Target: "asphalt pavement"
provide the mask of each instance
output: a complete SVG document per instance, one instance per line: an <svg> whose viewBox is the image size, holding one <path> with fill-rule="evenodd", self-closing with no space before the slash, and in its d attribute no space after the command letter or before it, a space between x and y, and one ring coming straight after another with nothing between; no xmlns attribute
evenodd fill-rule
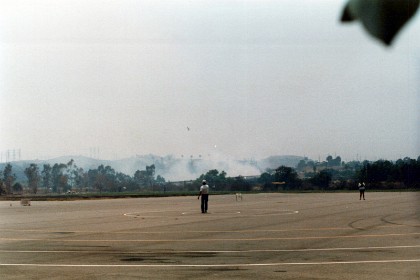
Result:
<svg viewBox="0 0 420 280"><path fill-rule="evenodd" d="M21 206L19 202L0 201L0 279L344 279L420 279L420 193L410 192L366 192L366 200L359 200L359 193L322 193L288 194L278 193L243 194L243 201L237 201L234 195L209 196L209 213L201 214L198 197L133 198L78 201L32 201L30 206Z"/></svg>

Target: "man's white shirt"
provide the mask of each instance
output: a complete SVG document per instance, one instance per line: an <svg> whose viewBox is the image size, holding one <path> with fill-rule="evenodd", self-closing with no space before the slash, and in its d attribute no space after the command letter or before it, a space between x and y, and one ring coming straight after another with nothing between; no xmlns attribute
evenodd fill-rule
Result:
<svg viewBox="0 0 420 280"><path fill-rule="evenodd" d="M209 187L206 183L206 185L202 185L200 188L201 193L204 194L208 194L209 192Z"/></svg>

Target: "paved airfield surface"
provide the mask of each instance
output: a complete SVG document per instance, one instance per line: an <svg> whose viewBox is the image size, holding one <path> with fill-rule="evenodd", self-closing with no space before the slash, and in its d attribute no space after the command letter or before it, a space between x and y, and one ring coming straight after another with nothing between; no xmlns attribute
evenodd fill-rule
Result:
<svg viewBox="0 0 420 280"><path fill-rule="evenodd" d="M20 206L18 202L0 201L0 279L353 279L420 279L420 193L368 193L365 201L359 200L358 193L320 194L255 194L243 195L243 200L236 202L234 195L209 196L209 213L201 214L197 197L179 197L50 202L32 202L32 206Z"/></svg>

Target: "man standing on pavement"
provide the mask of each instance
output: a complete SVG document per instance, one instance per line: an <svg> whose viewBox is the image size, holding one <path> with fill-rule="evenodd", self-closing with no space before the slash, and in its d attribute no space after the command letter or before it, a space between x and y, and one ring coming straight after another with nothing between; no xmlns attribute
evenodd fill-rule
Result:
<svg viewBox="0 0 420 280"><path fill-rule="evenodd" d="M359 190L360 194L360 198L359 200L363 199L362 198L362 196L364 201L365 199L365 194L364 196L365 190L365 184L364 182L360 182L358 185Z"/></svg>
<svg viewBox="0 0 420 280"><path fill-rule="evenodd" d="M201 209L202 213L207 213L208 205L208 203L209 187L207 184L205 180L203 180L202 183L198 197L198 199L199 199L201 195Z"/></svg>

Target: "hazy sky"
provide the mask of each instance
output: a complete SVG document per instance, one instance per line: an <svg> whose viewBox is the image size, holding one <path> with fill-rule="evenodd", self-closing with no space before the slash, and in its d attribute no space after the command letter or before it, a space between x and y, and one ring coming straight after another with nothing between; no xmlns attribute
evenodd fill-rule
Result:
<svg viewBox="0 0 420 280"><path fill-rule="evenodd" d="M387 48L367 35L359 23L341 25L339 18L345 1L321 0L149 0L80 0L0 0L0 150L20 149L22 159L49 158L64 155L92 155L93 148L99 149L99 158L112 159L144 154L197 156L222 155L228 158L260 158L272 155L298 155L324 159L328 154L341 156L345 160L414 157L420 155L420 22L418 14L399 34L392 47Z"/></svg>

